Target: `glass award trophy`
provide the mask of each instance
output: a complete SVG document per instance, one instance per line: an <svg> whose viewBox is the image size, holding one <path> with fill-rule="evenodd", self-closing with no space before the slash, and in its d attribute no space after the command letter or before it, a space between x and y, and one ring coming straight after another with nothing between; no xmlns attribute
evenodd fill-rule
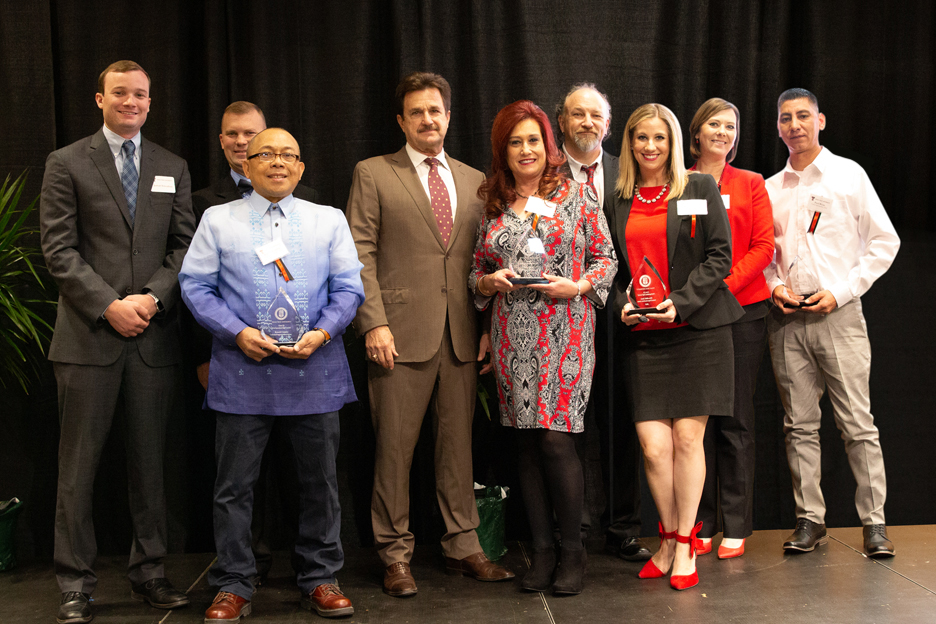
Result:
<svg viewBox="0 0 936 624"><path fill-rule="evenodd" d="M649 259L645 255L634 274L631 281L626 290L627 297L633 308L626 314L631 315L640 315L640 322L649 321L644 315L648 313L659 313L657 306L666 299L667 290L662 278Z"/></svg>
<svg viewBox="0 0 936 624"><path fill-rule="evenodd" d="M546 264L546 252L542 240L535 236L535 230L532 226L528 226L516 242L516 249L509 261L509 267L518 277L507 278L514 285L547 284L550 282L543 275Z"/></svg>
<svg viewBox="0 0 936 624"><path fill-rule="evenodd" d="M301 318L295 305L284 289L280 287L277 295L268 309L268 318L261 330L264 337L268 336L275 341L276 346L294 346L306 331L306 327Z"/></svg>
<svg viewBox="0 0 936 624"><path fill-rule="evenodd" d="M805 303L804 300L822 290L819 280L806 264L800 261L800 256L797 255L792 262L787 273L787 286L789 290L803 299L796 304L784 303L784 307L789 308L799 308L814 305L819 302Z"/></svg>

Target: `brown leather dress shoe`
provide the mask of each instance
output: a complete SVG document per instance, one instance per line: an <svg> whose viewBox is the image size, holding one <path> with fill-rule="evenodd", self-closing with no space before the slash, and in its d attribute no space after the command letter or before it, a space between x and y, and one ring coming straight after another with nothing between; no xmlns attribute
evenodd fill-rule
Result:
<svg viewBox="0 0 936 624"><path fill-rule="evenodd" d="M237 622L243 617L248 616L251 612L251 602L241 597L231 593L222 591L217 594L211 606L205 613L204 623L209 624L223 624L233 622Z"/></svg>
<svg viewBox="0 0 936 624"><path fill-rule="evenodd" d="M405 562L396 562L386 567L385 571L383 585L383 592L393 597L405 597L415 595L417 591L415 580L411 574L409 564Z"/></svg>
<svg viewBox="0 0 936 624"><path fill-rule="evenodd" d="M353 614L354 610L350 600L344 596L337 584L326 583L318 586L300 601L303 609L314 610L318 615L326 618L348 616Z"/></svg>
<svg viewBox="0 0 936 624"><path fill-rule="evenodd" d="M482 581L502 581L514 578L514 573L504 567L490 561L483 552L479 552L460 560L446 557L446 573L451 574L461 574Z"/></svg>

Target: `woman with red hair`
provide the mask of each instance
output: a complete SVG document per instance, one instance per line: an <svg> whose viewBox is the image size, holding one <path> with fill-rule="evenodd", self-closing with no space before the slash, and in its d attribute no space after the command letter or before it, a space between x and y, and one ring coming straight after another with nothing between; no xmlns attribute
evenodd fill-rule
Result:
<svg viewBox="0 0 936 624"><path fill-rule="evenodd" d="M477 193L485 202L469 285L475 294L477 307L483 310L494 300L490 331L502 424L518 428L520 478L533 540L532 566L521 582L525 590L575 595L582 592L586 557L580 530L585 485L573 434L581 433L594 367L594 306L604 306L617 266L610 235L593 187L570 180L558 172L565 159L556 146L547 115L532 102L523 100L508 105L498 113L492 128L492 164L487 178ZM558 520L561 540L558 568L553 536L553 513Z"/></svg>

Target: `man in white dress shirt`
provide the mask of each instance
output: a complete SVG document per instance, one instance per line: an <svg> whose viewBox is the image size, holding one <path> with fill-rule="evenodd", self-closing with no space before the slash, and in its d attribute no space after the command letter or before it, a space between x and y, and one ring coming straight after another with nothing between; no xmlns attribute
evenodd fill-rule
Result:
<svg viewBox="0 0 936 624"><path fill-rule="evenodd" d="M865 171L856 162L834 155L818 141L826 122L814 94L804 89L788 89L778 99L778 131L790 154L786 167L765 183L772 203L776 243L775 259L765 272L775 306L768 319L769 344L774 371L785 412L784 426L788 460L793 480L797 517L796 529L783 546L786 551L810 551L826 540L825 505L820 486L821 469L819 400L825 390L829 392L837 427L841 431L852 471L858 485L854 500L864 528L864 549L870 557L893 557L895 548L887 536L883 509L886 496L885 470L878 432L870 410L869 381L871 353L860 298L891 265L899 248L899 239Z"/></svg>

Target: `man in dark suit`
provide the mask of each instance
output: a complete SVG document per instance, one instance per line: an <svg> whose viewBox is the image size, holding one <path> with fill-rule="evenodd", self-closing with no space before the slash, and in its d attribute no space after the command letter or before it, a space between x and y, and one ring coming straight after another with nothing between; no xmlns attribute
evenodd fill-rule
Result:
<svg viewBox="0 0 936 624"><path fill-rule="evenodd" d="M613 347L621 332L615 332L615 319L609 308L596 311L596 361L591 400L591 406L600 435L601 466L608 500L600 523L606 535L606 549L628 561L646 561L652 553L640 543L640 486L639 473L640 451L634 426L625 412L627 404L623 395L623 384L615 377ZM602 142L609 136L611 109L608 98L591 83L581 83L573 86L557 108L556 114L560 130L563 135L563 149L567 159L565 171L577 181L592 186L598 197L599 204L605 206L605 198L614 193L619 169L618 158L602 150ZM592 521L586 508L583 514L583 532L587 532Z"/></svg>
<svg viewBox="0 0 936 624"><path fill-rule="evenodd" d="M475 400L479 346L476 313L466 285L483 204L476 193L484 175L444 154L443 143L450 116L451 90L445 78L419 71L404 78L397 87L398 122L406 137L406 145L398 152L365 160L356 165L346 213L361 262L366 299L357 312L355 327L365 337L371 410L376 437L375 478L371 511L374 538L385 569L383 588L388 595L399 597L415 595L417 588L409 567L415 540L409 528L409 472L425 411L430 410L436 432L435 467L438 499L447 530L442 542L448 570L485 581L506 580L515 575L486 559L475 532L479 519L473 493L471 431Z"/></svg>
<svg viewBox="0 0 936 624"><path fill-rule="evenodd" d="M263 455L261 470L254 493L253 517L251 527L252 550L256 560L257 573L253 580L256 587L265 581L272 566L272 556L269 537L272 522L266 512L269 500L275 510L277 501L283 509L291 536L295 536L299 510L293 495L298 488L298 480L293 462L290 441L281 428L276 427ZM267 128L265 116L258 105L245 101L237 101L230 104L223 113L219 139L229 170L211 185L192 194L192 202L197 224L208 208L251 196L253 183L243 174L248 144L252 138ZM186 317L199 382L203 389L207 389L212 342L211 334L199 325L186 310ZM314 203L321 203L321 195L314 189L299 183L293 193L293 197ZM278 497L268 495L276 492L284 495Z"/></svg>
<svg viewBox="0 0 936 624"><path fill-rule="evenodd" d="M88 601L97 584L94 566L97 551L92 516L92 489L100 455L109 434L119 396L123 396L131 516L134 528L128 572L134 598L167 609L188 604L188 597L167 581L162 560L166 552L166 513L163 486L163 460L166 428L178 386L181 355L176 304L180 295L177 276L194 230L187 162L140 136L150 105L148 74L133 61L118 61L100 73L96 102L103 111L104 127L95 134L50 154L47 160L40 203L41 242L47 265L60 291L55 329L49 355L56 374L61 431L54 562L62 597L57 619L60 623L87 622L93 619Z"/></svg>

